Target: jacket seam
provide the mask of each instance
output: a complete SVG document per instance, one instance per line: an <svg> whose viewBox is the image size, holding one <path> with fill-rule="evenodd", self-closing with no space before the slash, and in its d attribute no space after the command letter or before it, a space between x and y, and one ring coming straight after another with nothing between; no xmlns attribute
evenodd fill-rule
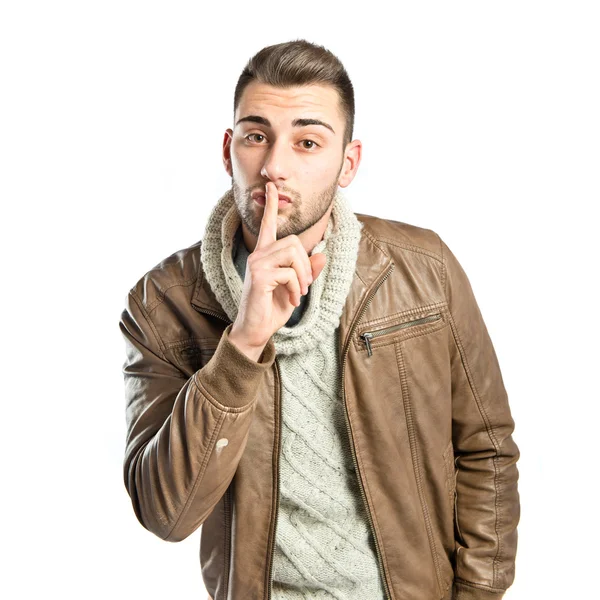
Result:
<svg viewBox="0 0 600 600"><path fill-rule="evenodd" d="M441 282L442 288L444 292L444 297L446 301L446 304L448 304L446 289L446 277L445 260L442 241L440 236L436 233L439 242L440 248L440 254L442 258L441 263Z"/></svg>
<svg viewBox="0 0 600 600"><path fill-rule="evenodd" d="M433 252L422 247L410 244L398 242L392 238L382 237L378 237L377 240L386 244L416 253L425 255L441 263L443 262L443 257Z"/></svg>
<svg viewBox="0 0 600 600"><path fill-rule="evenodd" d="M224 532L223 551L223 598L226 600L228 595L230 565L231 555L231 547L230 538L228 541L228 527L232 527L230 522L228 526L228 510L231 510L231 496L230 492L231 482L230 482L223 497L223 507L224 511L223 528Z"/></svg>
<svg viewBox="0 0 600 600"><path fill-rule="evenodd" d="M363 284L366 287L368 287L368 285L364 280L359 273L357 269L355 269L354 274Z"/></svg>
<svg viewBox="0 0 600 600"><path fill-rule="evenodd" d="M486 591L492 593L505 593L507 589L503 588L499 588L476 583L465 580L459 577L455 577L455 582L470 588L478 589Z"/></svg>
<svg viewBox="0 0 600 600"><path fill-rule="evenodd" d="M366 229L368 228L363 228L362 231L364 233L365 237L369 239L372 244L379 250L388 258L391 258L389 254L378 244L378 238L374 236L371 232Z"/></svg>
<svg viewBox="0 0 600 600"><path fill-rule="evenodd" d="M414 428L414 420L411 401L408 387L405 364L401 346L398 342L395 346L395 355L407 426L407 430L412 464L420 503L426 530L430 551L439 590L443 593L444 589L438 551L436 544L429 511L423 486L420 456L418 450L418 443Z"/></svg>
<svg viewBox="0 0 600 600"><path fill-rule="evenodd" d="M376 535L381 539L381 532L377 515L373 510L368 507L366 507L371 513L374 527L376 531ZM367 502L372 501L368 479L365 476L365 496L368 497ZM389 574L390 570L388 565L387 556L384 550L383 546L381 546L380 551L382 559ZM354 444L357 452L357 462L360 452L358 440L354 439ZM381 577L385 580L385 573L381 572ZM395 598L392 588L390 589L393 598ZM350 418L348 411L348 421ZM359 475L357 472L357 478Z"/></svg>
<svg viewBox="0 0 600 600"><path fill-rule="evenodd" d="M447 281L447 261L443 254L443 244L440 244L442 249L442 255L443 259L442 264L444 275L443 281L444 285L444 293L448 306L449 320L454 339L461 357L461 362L471 390L487 433L494 447L496 454L492 459L492 464L494 468L494 486L495 496L494 500L495 516L495 521L494 526L497 542L497 550L492 563L493 584L497 581L498 573L498 566L501 561L502 540L499 534L499 525L500 518L499 514L501 505L500 494L498 487L499 472L498 471L497 462L500 446L494 432L492 423L483 405L472 374L456 322L453 317L451 307L448 300L446 283ZM438 234L438 238L442 241ZM486 590L488 586L484 586Z"/></svg>
<svg viewBox="0 0 600 600"><path fill-rule="evenodd" d="M166 343L165 347L171 350L175 350L187 347L195 343L205 346L209 346L212 344L218 345L220 338L213 336L191 336L186 338L179 338L171 342ZM211 347L205 349L213 349L211 345Z"/></svg>
<svg viewBox="0 0 600 600"><path fill-rule="evenodd" d="M496 454L492 459L494 470L495 510L495 530L498 546L493 562L493 582L497 581L497 565L500 561L499 557L501 549L501 541L498 530L499 522L499 500L498 479L499 475L497 467L497 456L499 449L499 445L493 431L493 427L489 418L481 402L479 394L475 385L461 339L456 324L450 311L449 316L449 321L451 325L451 329L461 356L461 361L471 390L487 432L491 442L493 443Z"/></svg>
<svg viewBox="0 0 600 600"><path fill-rule="evenodd" d="M176 264L184 264L189 255L193 253L201 244L201 240L189 246L178 250L145 272L140 281L140 282L147 278L152 277L152 274L158 272L166 273L169 266L173 264L172 259L179 254L181 255ZM198 273L193 273L191 277L170 285L163 289L157 286L157 292L158 298L150 304L147 308L148 313L152 312L157 306L164 301L164 297L167 291L172 287L179 285L187 286L194 283L198 277ZM171 261L166 263L164 261Z"/></svg>
<svg viewBox="0 0 600 600"><path fill-rule="evenodd" d="M197 280L197 274L192 279L188 279L183 281L174 283L163 289L159 288L157 292L158 297L156 299L147 310L149 314L155 310L159 305L163 303L166 295L169 290L174 287L188 287L194 284Z"/></svg>
<svg viewBox="0 0 600 600"><path fill-rule="evenodd" d="M183 507L173 526L166 537L162 539L167 541L187 513L193 497L195 496L196 490L204 474L214 446L215 440L218 436L222 428L223 423L225 419L225 414L221 413L218 422L214 429L197 476L193 486Z"/></svg>
<svg viewBox="0 0 600 600"><path fill-rule="evenodd" d="M156 342L162 355L162 359L168 360L165 353L165 346L163 341L159 334L157 329L155 325L143 305L134 288L130 292L132 298L140 310L144 318L149 325Z"/></svg>

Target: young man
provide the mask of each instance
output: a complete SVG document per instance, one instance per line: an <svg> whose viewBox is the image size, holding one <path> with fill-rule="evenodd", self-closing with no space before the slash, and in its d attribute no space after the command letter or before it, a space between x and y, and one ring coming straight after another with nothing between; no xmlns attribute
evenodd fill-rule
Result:
<svg viewBox="0 0 600 600"><path fill-rule="evenodd" d="M249 61L238 82L234 100L234 128L225 132L222 157L233 184L212 209L202 240L171 255L143 276L129 292L119 326L126 340L125 380L127 428L124 479L137 518L144 527L166 541L182 541L201 526L200 559L204 584L213 600L325 598L431 600L446 599L499 600L513 581L520 507L517 485L519 451L512 437L514 426L496 355L465 272L444 242L430 229L353 212L341 192L355 177L361 158L361 141L352 139L354 112L353 87L339 59L322 47L300 40L265 48Z"/></svg>

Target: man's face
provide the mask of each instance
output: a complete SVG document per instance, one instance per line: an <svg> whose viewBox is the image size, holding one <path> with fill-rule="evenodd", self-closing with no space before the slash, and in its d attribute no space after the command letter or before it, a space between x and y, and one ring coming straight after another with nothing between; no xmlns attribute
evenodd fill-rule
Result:
<svg viewBox="0 0 600 600"><path fill-rule="evenodd" d="M281 194L289 197L291 202L279 207L277 238L300 233L318 222L330 208L337 189L345 158L343 145L344 121L339 109L339 95L330 86L314 85L283 89L252 81L244 91L235 115L234 130L228 130L230 138L226 137L225 154L230 153L232 186L235 201L243 223L254 236L258 236L264 207L251 197L254 192L265 192L266 181L273 181ZM325 123L332 128L318 124L292 124L295 119L315 119ZM257 122L256 116L266 121Z"/></svg>

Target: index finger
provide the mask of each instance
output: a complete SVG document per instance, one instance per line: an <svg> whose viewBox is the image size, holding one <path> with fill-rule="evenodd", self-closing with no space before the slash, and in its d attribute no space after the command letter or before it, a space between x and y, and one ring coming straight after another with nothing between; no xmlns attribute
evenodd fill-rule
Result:
<svg viewBox="0 0 600 600"><path fill-rule="evenodd" d="M279 198L276 186L271 182L267 182L265 189L265 206L257 241L256 248L261 248L272 243L277 240L277 221Z"/></svg>

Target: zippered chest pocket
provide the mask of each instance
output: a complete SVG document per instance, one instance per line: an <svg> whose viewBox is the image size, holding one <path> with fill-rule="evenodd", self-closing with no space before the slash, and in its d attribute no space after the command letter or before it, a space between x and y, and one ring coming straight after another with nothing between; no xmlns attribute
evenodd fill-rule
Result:
<svg viewBox="0 0 600 600"><path fill-rule="evenodd" d="M394 339L402 335L402 330L411 330L406 332L406 338L423 334L431 328L436 329L442 326L445 320L442 311L438 309L438 311L418 318L411 318L405 317L405 320L397 323L392 323L384 327L376 328L370 328L357 335L360 341L366 348L368 357L372 356L374 348L377 347L380 338L384 338L388 341L388 335Z"/></svg>

